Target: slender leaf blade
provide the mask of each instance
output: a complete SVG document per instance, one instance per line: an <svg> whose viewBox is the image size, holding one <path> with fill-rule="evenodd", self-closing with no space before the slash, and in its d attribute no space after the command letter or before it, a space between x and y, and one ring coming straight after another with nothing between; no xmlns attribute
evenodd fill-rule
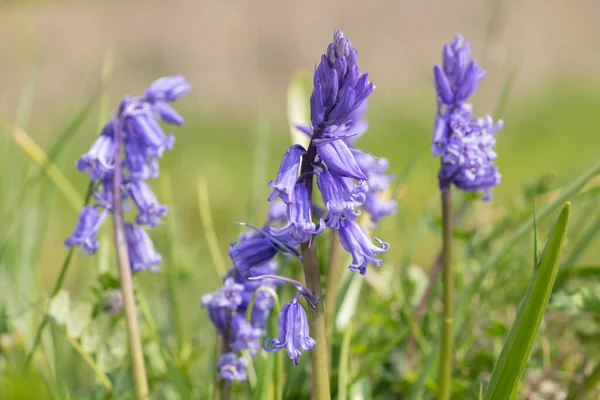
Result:
<svg viewBox="0 0 600 400"><path fill-rule="evenodd" d="M563 208L553 228L546 245L546 250L543 255L539 269L535 272L518 312L517 317L512 327L493 372L484 399L489 400L512 399L516 398L522 374L526 365L551 294L558 270L561 253L566 233L570 210L570 203L566 203Z"/></svg>

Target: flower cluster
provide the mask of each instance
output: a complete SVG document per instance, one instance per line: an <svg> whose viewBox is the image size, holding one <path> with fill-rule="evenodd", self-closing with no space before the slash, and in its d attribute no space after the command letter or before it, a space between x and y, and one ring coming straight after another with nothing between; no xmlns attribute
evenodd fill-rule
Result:
<svg viewBox="0 0 600 400"><path fill-rule="evenodd" d="M378 200L377 193L387 188L392 177L385 174L387 167L387 160L377 158L355 147L353 142L366 131L367 124L363 117L366 107L366 100L375 87L368 81L368 74L362 74L357 64L358 52L340 30L334 32L334 40L328 47L314 73L314 89L310 99L311 113L311 125L297 127L311 137L307 150L300 145L293 145L285 153L275 180L270 181L268 185L272 190L268 198L271 204L266 225L244 234L230 247L229 254L238 273L251 279L277 279L293 284L298 290L293 299L283 307L278 318L278 337L266 340L263 345L264 349L271 352L285 349L295 365L302 351L311 350L317 343L310 337L305 309L297 302L301 294L310 306L315 307L319 299L304 285L291 279L261 272L261 268L279 253L295 256L302 262L302 257L297 248L300 244L309 242L328 227L339 232L340 243L352 256L351 270L365 274L369 262L379 267L382 261L375 257L388 250L388 244L377 239L378 247L355 219L361 212L359 207L365 207L374 222L395 211L395 202ZM325 206L324 212L313 218L312 180L314 175Z"/></svg>
<svg viewBox="0 0 600 400"><path fill-rule="evenodd" d="M243 269L232 267L223 278L223 286L216 291L203 296L201 302L206 309L213 324L225 341L228 351L222 355L217 368L221 377L226 380L244 381L246 377L245 368L247 361L234 353L247 349L252 356L258 352L266 327L270 312L274 304L272 293L277 283L276 279L263 278L276 275L279 263L273 259L281 247L257 230L242 233L230 251L231 258L236 266L242 265ZM267 231L276 220L283 224L281 211L275 206L270 209L268 220L263 229Z"/></svg>
<svg viewBox="0 0 600 400"><path fill-rule="evenodd" d="M84 207L81 213L71 236L64 241L65 246L70 247L78 245L88 254L95 254L99 245L97 234L102 223L113 210L114 196L114 188L119 187L121 200L131 199L138 211L133 223L125 223L125 233L131 268L134 271L153 269L162 261L161 255L156 252L149 236L144 227L155 227L167 213L167 207L160 204L146 181L159 175L158 158L162 157L164 151L172 149L174 142L174 135L165 134L156 119L175 125L182 125L185 121L169 103L188 93L191 87L181 75L159 78L148 86L141 97L125 96L120 105L117 116L108 122L87 153L83 154L76 164L80 172L87 172L93 183L93 194L95 204ZM120 182L113 182L115 165L120 165L124 171Z"/></svg>
<svg viewBox="0 0 600 400"><path fill-rule="evenodd" d="M275 181L268 182L272 192L267 200L271 201L278 197L286 204L289 223L283 231L270 232L275 236L282 234L299 244L309 241L313 236L323 232L326 226L339 232L341 244L352 256L353 260L348 269L366 274L368 261L378 266L382 263L375 256L388 250L388 244L376 239L380 246L373 245L371 238L356 221L361 206L369 212L373 221L377 222L380 218L395 212L395 201L383 201L377 196L378 192L387 189L392 177L384 174L388 165L387 160L377 158L355 147L354 142L365 133L368 125L363 116L367 106L366 100L375 87L368 79L368 74L362 74L358 65L358 52L340 30L335 30L333 41L328 47L314 73L314 89L310 98L311 114L311 125L297 127L312 138L307 149L295 144L285 154ZM325 205L325 213L318 223L313 223L311 214L312 202L303 180L307 175L316 175L318 187Z"/></svg>
<svg viewBox="0 0 600 400"><path fill-rule="evenodd" d="M467 191L485 191L485 200L491 199L491 187L499 183L501 178L497 167L491 163L498 157L494 150L496 133L502 128L503 124L501 120L495 123L489 115L484 118L473 118L472 113L472 105L465 102L475 90L487 73L472 59L469 63L471 45L458 34L450 43L444 46L443 55L443 66L435 65L434 75L438 106L437 117L435 124L432 151L435 156L440 156L442 164L438 177L440 189L447 190L452 183L459 189Z"/></svg>

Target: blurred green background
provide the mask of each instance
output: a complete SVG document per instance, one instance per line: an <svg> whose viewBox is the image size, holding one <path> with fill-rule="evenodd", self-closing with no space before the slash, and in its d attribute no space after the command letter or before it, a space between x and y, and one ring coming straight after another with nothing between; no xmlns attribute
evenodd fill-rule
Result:
<svg viewBox="0 0 600 400"><path fill-rule="evenodd" d="M13 289L9 312L30 307L52 288L66 251L61 241L69 235L78 215L51 183L29 188L24 199L18 195L26 180L40 170L10 136L18 125L46 151L52 149L68 122L92 99L96 99L79 130L54 162L84 197L88 176L77 172L74 161L88 148L98 131L99 117L114 109L124 94L139 94L149 82L160 76L183 73L194 90L176 104L187 124L175 129L176 147L161 160L162 177L153 183L160 199L168 199L163 178L172 184L172 196L167 223L152 232L159 252L176 252L167 258L176 264L179 276L177 287L186 329L203 348L209 349L214 338L208 318L199 305L200 296L221 284L209 251L198 207L198 183L206 181L214 224L223 254L240 231L234 220L261 224L266 210L267 182L274 177L282 154L291 142L286 112L286 89L297 68L311 70L331 39L334 28L342 29L360 51L360 64L377 87L368 104L369 133L359 141L361 147L390 161L391 171L399 175L413 161L412 174L394 194L401 199L398 215L382 223L377 235L392 244L384 263L399 265L407 239L394 230L401 220L409 233L424 211L436 200L438 162L429 152L435 107L434 91L430 80L432 65L440 62L442 46L458 31L471 41L475 57L489 73L472 100L476 115L501 113L506 125L497 137L498 163L503 180L490 203L478 204L472 225L482 228L504 218L506 205L522 191L522 186L545 176L553 187L563 186L598 160L600 141L597 118L600 101L600 3L591 0L574 2L494 0L484 1L308 1L298 2L226 0L118 1L0 1L0 115L1 119L0 228L7 251L1 266ZM97 260L79 253L69 271L66 288L75 297L85 297L99 269ZM163 274L145 273L141 278L162 321L170 318L160 299L168 292ZM419 245L412 262L427 267L439 245L432 230ZM33 311L19 316L27 344L39 318ZM599 253L592 244L583 260L593 260ZM103 66L115 74L102 86ZM177 233L172 247L166 237L172 227ZM105 229L110 244L109 224Z"/></svg>

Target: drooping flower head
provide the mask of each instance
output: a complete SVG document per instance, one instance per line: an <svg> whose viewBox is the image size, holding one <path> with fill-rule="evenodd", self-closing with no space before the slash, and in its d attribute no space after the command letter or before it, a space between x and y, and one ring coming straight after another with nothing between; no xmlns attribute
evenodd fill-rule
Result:
<svg viewBox="0 0 600 400"><path fill-rule="evenodd" d="M264 349L270 352L276 352L280 350L285 349L289 358L292 360L295 365L298 365L298 359L303 351L308 351L315 347L316 343L314 339L309 336L309 327L305 310L298 302L298 298L302 293L297 291L291 302L284 304L278 317L278 337L274 338L266 339L263 345Z"/></svg>
<svg viewBox="0 0 600 400"><path fill-rule="evenodd" d="M438 175L440 189L448 190L452 184L464 191L484 191L486 200L491 199L491 187L499 183L501 178L497 167L492 164L497 156L494 150L496 133L502 128L503 124L501 120L495 123L490 116L475 119L472 115L472 106L465 102L478 86L487 73L473 60L469 61L470 55L470 44L458 35L443 48L443 66L436 65L433 70L438 102L438 110L434 130L432 150L433 154L441 157L442 166Z"/></svg>
<svg viewBox="0 0 600 400"><path fill-rule="evenodd" d="M172 149L174 142L174 136L165 134L157 119L170 124L182 125L184 120L169 103L187 93L192 88L181 75L159 78L150 84L141 97L125 96L119 106L117 115L106 124L88 152L83 155L75 164L81 172L87 172L94 185L92 194L97 203L84 208L73 234L64 242L67 247L79 245L89 254L94 254L99 244L96 238L96 234L107 214L113 212L114 192L113 185L115 164L122 167L121 181L116 183L120 190L119 197L122 202L130 198L138 210L134 225L128 222L125 226L125 234L132 271L155 269L162 259L155 250L149 235L140 225L151 227L158 225L166 214L168 208L160 203L145 180L157 177L159 173L158 160L166 150ZM120 154L119 159L115 160L115 154ZM123 146L116 150L117 143Z"/></svg>

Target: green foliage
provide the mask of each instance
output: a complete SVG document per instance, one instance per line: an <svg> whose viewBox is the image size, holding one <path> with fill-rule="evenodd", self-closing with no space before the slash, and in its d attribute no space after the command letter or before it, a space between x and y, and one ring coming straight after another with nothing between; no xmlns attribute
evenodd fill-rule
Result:
<svg viewBox="0 0 600 400"><path fill-rule="evenodd" d="M539 265L536 269L528 289L522 302L517 315L492 374L490 382L485 394L484 400L499 399L516 399L518 392L523 371L526 365L551 294L558 269L564 241L566 234L570 210L570 203L566 203L555 224L549 237Z"/></svg>

